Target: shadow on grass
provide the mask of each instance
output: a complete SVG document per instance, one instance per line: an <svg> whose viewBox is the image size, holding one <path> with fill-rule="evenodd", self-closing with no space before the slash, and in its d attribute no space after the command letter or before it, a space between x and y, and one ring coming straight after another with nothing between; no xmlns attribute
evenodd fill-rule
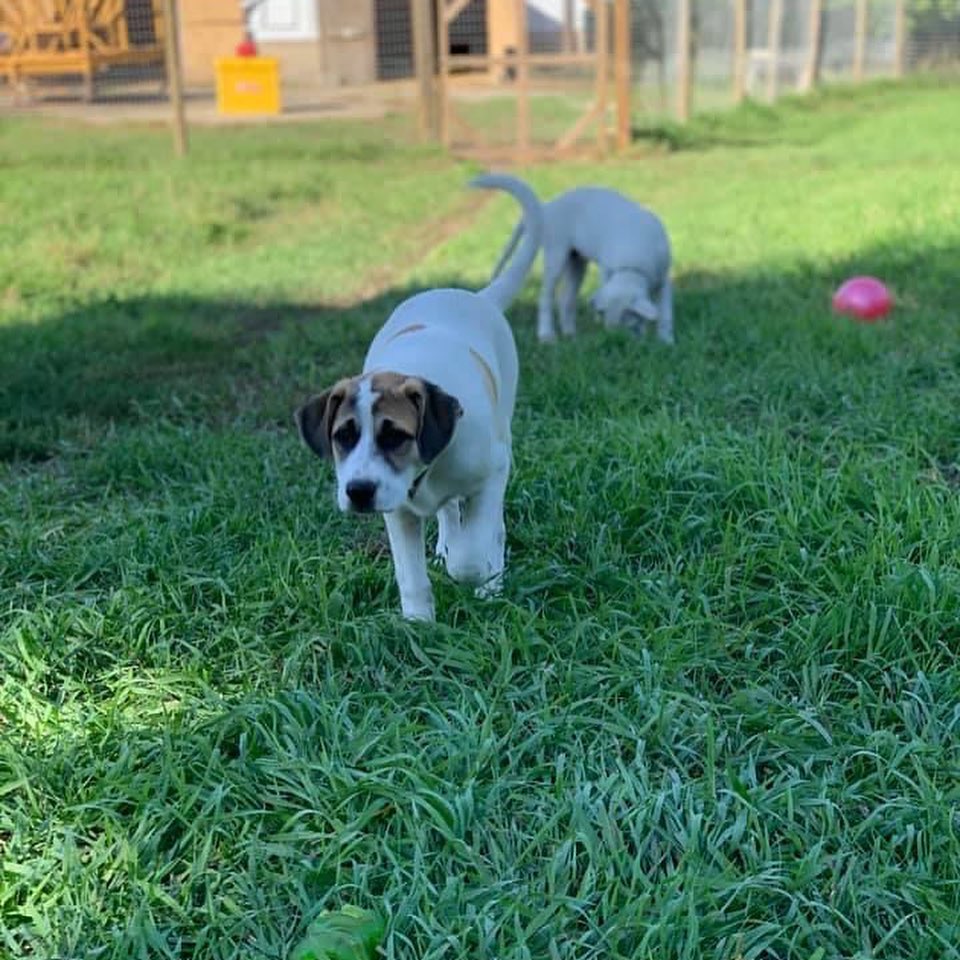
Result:
<svg viewBox="0 0 960 960"><path fill-rule="evenodd" d="M37 324L0 327L0 461L42 461L64 447L88 448L112 424L154 417L216 423L288 423L291 410L308 393L359 369L369 339L395 306L421 288L397 286L350 307L277 301L256 303L171 297L103 300ZM955 311L955 266L960 258L960 243L922 249L903 243L870 248L847 260L791 263L763 271L680 274L677 286L678 350L666 352L651 368L649 356L630 350L621 358L581 302L580 335L575 352L540 348L534 337L533 285L510 311L523 366L522 402L537 410L553 410L585 374L608 368L610 376L590 389L616 401L642 365L649 375L669 375L661 401L669 404L673 390L681 403L696 377L742 378L779 350L785 365L818 352L835 363L877 362L880 373L888 359L874 355L875 348L938 355L937 363L952 361L945 335ZM841 281L854 273L876 274L890 284L898 303L893 333L883 338L883 347L868 347L850 323L839 326L829 316L830 295ZM462 278L451 277L447 283L462 286Z"/></svg>
<svg viewBox="0 0 960 960"><path fill-rule="evenodd" d="M39 324L0 327L0 460L44 460L54 453L58 443L105 424L156 414L216 419L216 410L228 415L247 405L243 397L265 396L266 413L274 413L313 381L358 365L371 332L410 290L391 290L354 307L339 307L276 301L259 303L156 296L95 302Z"/></svg>

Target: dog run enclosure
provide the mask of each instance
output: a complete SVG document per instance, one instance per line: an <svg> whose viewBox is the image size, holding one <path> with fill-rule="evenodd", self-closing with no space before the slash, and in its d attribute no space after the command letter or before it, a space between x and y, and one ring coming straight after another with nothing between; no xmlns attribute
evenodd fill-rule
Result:
<svg viewBox="0 0 960 960"><path fill-rule="evenodd" d="M538 6L519 0L479 5L469 0L436 0L429 5L421 4L413 27L424 129L450 150L489 161L502 158L520 162L545 155L556 157L587 149L604 151L613 143L627 144L630 131L630 0L558 0Z"/></svg>
<svg viewBox="0 0 960 960"><path fill-rule="evenodd" d="M176 148L185 150L187 125L220 122L213 93L217 58L230 56L249 27L261 53L278 64L284 113L305 119L339 115L387 120L384 129L404 138L419 129L422 139L489 164L604 151L630 143L632 122L684 121L697 110L722 110L750 97L775 102L782 94L812 90L822 84L950 67L960 62L960 0L757 0L0 0L0 106L65 112L73 100L80 116L173 120Z"/></svg>

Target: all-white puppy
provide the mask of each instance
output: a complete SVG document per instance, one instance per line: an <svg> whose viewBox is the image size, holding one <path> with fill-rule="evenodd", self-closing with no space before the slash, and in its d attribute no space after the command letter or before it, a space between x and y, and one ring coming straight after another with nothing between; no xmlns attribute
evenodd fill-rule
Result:
<svg viewBox="0 0 960 960"><path fill-rule="evenodd" d="M640 333L646 324L655 324L658 337L666 343L674 343L670 242L663 224L654 213L612 189L579 186L542 205L544 230L543 240L544 260L542 283L538 304L538 337L542 343L557 339L552 306L558 284L562 281L559 299L560 330L571 337L576 331L576 299L590 261L596 262L601 272L601 283L591 303L603 316L606 327L626 326ZM516 226L493 273L497 277L526 230L523 220Z"/></svg>
<svg viewBox="0 0 960 960"><path fill-rule="evenodd" d="M454 579L476 585L481 595L499 590L505 554L504 498L511 462L511 425L518 380L518 359L511 328L502 313L518 293L538 251L542 233L541 207L527 185L510 176L486 175L474 179L471 185L506 190L520 202L525 218L524 241L510 267L478 293L457 289L438 289L417 294L399 305L372 341L360 375L344 379L300 408L294 415L303 441L320 457L333 459L337 478L337 502L343 512L383 512L404 616L431 621L436 613L425 560L424 519L438 516L437 553Z"/></svg>

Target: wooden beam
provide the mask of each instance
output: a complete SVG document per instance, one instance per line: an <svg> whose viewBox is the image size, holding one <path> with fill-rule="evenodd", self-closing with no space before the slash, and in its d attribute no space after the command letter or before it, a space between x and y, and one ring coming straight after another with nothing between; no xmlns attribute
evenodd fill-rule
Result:
<svg viewBox="0 0 960 960"><path fill-rule="evenodd" d="M768 20L768 58L767 99L773 103L777 98L778 94L780 50L783 18L783 0L770 0L770 4Z"/></svg>
<svg viewBox="0 0 960 960"><path fill-rule="evenodd" d="M452 125L460 129L471 143L483 149L489 149L489 143L488 138L475 127L454 111L451 111L450 118Z"/></svg>
<svg viewBox="0 0 960 960"><path fill-rule="evenodd" d="M894 73L896 77L901 78L906 75L907 59L906 54L907 40L906 0L896 0L895 17L895 34Z"/></svg>
<svg viewBox="0 0 960 960"><path fill-rule="evenodd" d="M601 153L607 153L607 121L610 49L609 48L609 5L607 0L596 0L593 6L595 14L596 74L596 89L595 102L598 113L597 138L598 147Z"/></svg>
<svg viewBox="0 0 960 960"><path fill-rule="evenodd" d="M691 0L677 0L677 45L676 49L677 65L677 119L682 122L689 120L692 110L692 74L691 43L692 13Z"/></svg>
<svg viewBox="0 0 960 960"><path fill-rule="evenodd" d="M599 116L599 106L595 101L589 107L563 135L556 141L555 146L558 151L563 151L569 148L580 136L592 120Z"/></svg>
<svg viewBox="0 0 960 960"><path fill-rule="evenodd" d="M435 77L436 69L436 38L433 28L431 12L433 0L410 0L413 38L414 62L418 93L418 123L421 141L427 142L439 139L439 128Z"/></svg>
<svg viewBox="0 0 960 960"><path fill-rule="evenodd" d="M517 29L517 69L516 76L517 128L517 149L519 162L524 163L529 158L531 136L530 113L528 45L526 10L526 0L514 0Z"/></svg>
<svg viewBox="0 0 960 960"><path fill-rule="evenodd" d="M594 53L573 53L569 54L557 53L527 53L527 63L531 66L574 66L593 67L597 61ZM450 58L452 64L459 69L484 69L496 66L504 67L511 66L516 66L516 56L512 54L491 55L485 54L456 54Z"/></svg>
<svg viewBox="0 0 960 960"><path fill-rule="evenodd" d="M617 150L624 150L629 146L631 139L631 9L630 0L615 0L614 37L614 61L617 113Z"/></svg>
<svg viewBox="0 0 960 960"><path fill-rule="evenodd" d="M447 24L451 23L466 7L472 0L448 0L444 4L443 15L446 20Z"/></svg>
<svg viewBox="0 0 960 960"><path fill-rule="evenodd" d="M166 68L167 82L172 109L172 127L175 153L179 156L184 156L188 149L188 139L182 83L182 70L180 56L180 37L177 0L163 0L164 7L165 27Z"/></svg>
<svg viewBox="0 0 960 960"><path fill-rule="evenodd" d="M563 53L572 53L577 49L574 24L574 6L575 0L563 0L562 49Z"/></svg>
<svg viewBox="0 0 960 960"><path fill-rule="evenodd" d="M807 59L801 85L802 90L809 91L815 88L819 84L822 43L823 0L810 0L808 24L808 46Z"/></svg>
<svg viewBox="0 0 960 960"><path fill-rule="evenodd" d="M855 11L853 77L855 82L861 82L864 78L868 15L867 0L856 0Z"/></svg>
<svg viewBox="0 0 960 960"><path fill-rule="evenodd" d="M436 19L438 68L437 73L437 119L440 142L446 149L451 146L451 110L449 90L450 69L449 44L449 24L445 15L445 0L431 0L437 4Z"/></svg>
<svg viewBox="0 0 960 960"><path fill-rule="evenodd" d="M734 11L733 64L733 103L740 104L746 96L746 61L747 39L747 0L733 0Z"/></svg>

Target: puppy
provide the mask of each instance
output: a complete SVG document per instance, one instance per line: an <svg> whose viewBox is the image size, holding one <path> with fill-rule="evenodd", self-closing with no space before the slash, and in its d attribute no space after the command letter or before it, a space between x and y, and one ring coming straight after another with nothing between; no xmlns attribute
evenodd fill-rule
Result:
<svg viewBox="0 0 960 960"><path fill-rule="evenodd" d="M438 517L437 554L454 580L475 585L482 596L500 589L505 554L504 498L511 462L511 425L518 380L518 358L511 330L503 312L518 293L538 251L542 235L541 209L535 195L524 183L510 176L484 175L471 182L473 186L501 189L513 195L523 208L525 228L523 242L509 267L480 292L440 288L417 294L399 305L372 341L360 375L341 380L307 402L294 414L302 439L316 455L333 461L337 480L337 503L343 512L384 514L403 614L410 619L433 620L436 612L425 559L424 519Z"/></svg>
<svg viewBox="0 0 960 960"><path fill-rule="evenodd" d="M664 225L654 213L612 189L580 186L542 205L544 265L538 308L538 337L541 343L556 340L552 303L559 282L563 281L559 297L560 330L571 337L576 332L576 301L589 261L596 262L601 272L601 284L591 303L602 316L606 327L625 326L639 333L648 324L656 324L657 335L664 343L674 343L670 244ZM518 223L493 273L498 275L524 233L524 222Z"/></svg>

